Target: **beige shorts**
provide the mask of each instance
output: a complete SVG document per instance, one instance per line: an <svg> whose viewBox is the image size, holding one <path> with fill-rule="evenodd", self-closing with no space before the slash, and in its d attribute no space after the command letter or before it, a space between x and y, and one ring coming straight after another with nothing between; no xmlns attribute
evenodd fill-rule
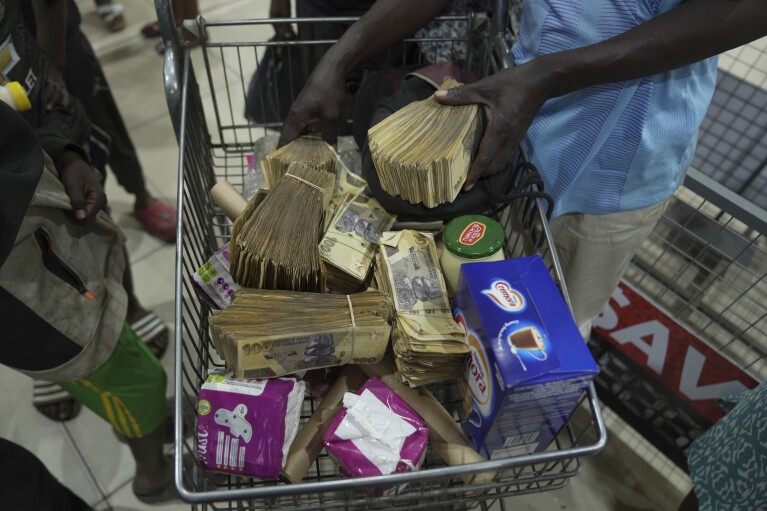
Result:
<svg viewBox="0 0 767 511"><path fill-rule="evenodd" d="M638 210L602 215L568 214L552 219L550 223L556 247L573 308L575 320L584 339L589 339L592 319L604 311L610 297L626 270L634 254L662 217L669 202L668 198L659 204Z"/></svg>

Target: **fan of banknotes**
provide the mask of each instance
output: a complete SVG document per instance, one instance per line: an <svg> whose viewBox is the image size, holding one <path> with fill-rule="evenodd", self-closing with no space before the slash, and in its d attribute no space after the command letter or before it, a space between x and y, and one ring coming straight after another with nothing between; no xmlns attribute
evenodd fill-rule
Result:
<svg viewBox="0 0 767 511"><path fill-rule="evenodd" d="M428 207L454 201L465 181L483 129L480 107L476 105L452 106L442 105L431 97L422 101L414 102L394 113L370 129L368 133L370 152L383 189L391 195L397 195L414 204L423 203ZM439 89L451 89L461 84L447 76Z"/></svg>
<svg viewBox="0 0 767 511"><path fill-rule="evenodd" d="M336 160L337 156L331 146L319 138L311 136L302 136L265 156L261 163L268 186L272 189L283 175L287 172L290 165L294 162L301 162L309 164L314 169L335 174Z"/></svg>
<svg viewBox="0 0 767 511"><path fill-rule="evenodd" d="M378 245L381 233L390 229L397 218L386 212L376 200L361 194L343 194L340 204L325 233L319 246L321 256L326 265L328 287L333 290L348 293L360 291L365 288L370 276L370 271Z"/></svg>
<svg viewBox="0 0 767 511"><path fill-rule="evenodd" d="M243 288L237 292L231 305L210 318L212 340L217 351L237 378L260 378L280 376L298 371L347 364L371 364L380 361L386 351L391 333L392 307L390 298L382 292L373 290L351 295L321 294Z"/></svg>
<svg viewBox="0 0 767 511"><path fill-rule="evenodd" d="M319 171L309 163L291 163L288 171L260 204L252 200L234 224L230 246L231 258L230 272L234 279L244 287L317 292L324 292L326 283L318 246L322 232L322 220L323 212L329 203L336 176L323 171Z"/></svg>
<svg viewBox="0 0 767 511"><path fill-rule="evenodd" d="M381 250L377 257L376 270L376 280L382 292L391 294L396 312L392 342L398 374L403 382L415 387L460 376L464 371L465 356L469 351L463 331L453 318L432 235L412 230L382 233L380 242Z"/></svg>

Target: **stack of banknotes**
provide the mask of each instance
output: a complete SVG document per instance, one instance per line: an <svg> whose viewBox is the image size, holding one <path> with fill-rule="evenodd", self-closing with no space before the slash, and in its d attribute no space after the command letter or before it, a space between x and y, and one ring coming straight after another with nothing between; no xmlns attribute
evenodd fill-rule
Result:
<svg viewBox="0 0 767 511"><path fill-rule="evenodd" d="M414 204L422 203L429 207L454 201L466 179L483 130L482 115L479 105L448 106L440 104L432 96L424 100L412 103L394 113L370 129L368 133L370 152L383 189L389 194L399 196ZM448 76L439 89L450 89L461 84Z"/></svg>

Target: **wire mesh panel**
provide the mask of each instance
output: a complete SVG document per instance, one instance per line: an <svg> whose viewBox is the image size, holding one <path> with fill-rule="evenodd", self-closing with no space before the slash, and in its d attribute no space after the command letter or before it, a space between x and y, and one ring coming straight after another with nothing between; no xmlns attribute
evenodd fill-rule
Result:
<svg viewBox="0 0 767 511"><path fill-rule="evenodd" d="M729 194L718 185L695 171L690 171L683 187L675 194L662 220L634 258L625 278L688 327L692 332L760 381L767 378L767 241L766 237L767 213L752 206L736 194Z"/></svg>
<svg viewBox="0 0 767 511"><path fill-rule="evenodd" d="M243 113L250 75L264 63L264 54L276 45L267 39L272 20L206 22L200 18L195 29L215 42L202 43L204 70L196 74L202 79L197 83L189 50L171 47L166 55L166 68L177 66L178 74L166 69L166 82L172 114L178 113L176 125L180 146L179 179L180 233L177 264L176 385L176 482L183 499L199 503L199 509L236 510L404 509L453 510L498 508L505 496L559 489L579 472L581 457L600 451L607 438L593 385L586 396L589 420L568 423L546 452L478 464L449 467L430 450L419 472L358 480L341 478L335 463L322 453L301 483L294 485L206 472L197 462L195 398L208 369L223 365L211 345L208 329L209 306L197 296L189 277L202 267L214 250L228 242L233 225L210 200L208 192L217 179L227 179L237 188L243 184L254 143L282 125L280 120L247 121ZM498 218L507 234L507 253L517 255L541 254L560 289L566 294L541 201L531 197L499 212ZM467 59L488 70L493 69L483 47L466 38L414 38L397 51L436 47L419 43L464 44ZM432 390L451 413L457 408L456 388L450 385L434 386ZM318 402L307 396L301 412L302 424L312 415ZM264 33L264 38L249 42L226 40L233 34ZM330 45L332 41L294 41L286 45L297 51L303 46ZM473 14L460 19L472 28L482 25L488 18ZM495 474L478 482L475 475ZM415 63L427 58L421 49ZM177 109L171 98L180 93ZM307 24L318 20L294 20Z"/></svg>
<svg viewBox="0 0 767 511"><path fill-rule="evenodd" d="M753 202L763 209L767 209L767 109L767 37L732 50L720 56L716 90L699 132L698 144L692 166Z"/></svg>

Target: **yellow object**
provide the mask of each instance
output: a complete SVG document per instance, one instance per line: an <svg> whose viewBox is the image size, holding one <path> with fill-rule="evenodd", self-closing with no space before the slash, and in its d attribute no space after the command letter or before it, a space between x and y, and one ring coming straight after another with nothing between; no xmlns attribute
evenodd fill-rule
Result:
<svg viewBox="0 0 767 511"><path fill-rule="evenodd" d="M0 99L19 112L23 112L31 109L31 104L22 86L17 82L10 82L5 85L0 87Z"/></svg>

